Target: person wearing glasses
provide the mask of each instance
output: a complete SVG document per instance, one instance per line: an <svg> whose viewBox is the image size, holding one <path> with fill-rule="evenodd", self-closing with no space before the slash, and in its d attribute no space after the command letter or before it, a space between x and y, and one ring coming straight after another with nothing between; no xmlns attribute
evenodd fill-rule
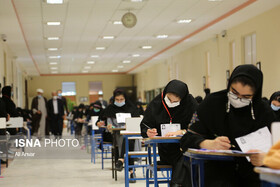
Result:
<svg viewBox="0 0 280 187"><path fill-rule="evenodd" d="M275 122L276 121L280 121L280 91L276 91L278 92L274 92L271 96L269 102L276 116Z"/></svg>
<svg viewBox="0 0 280 187"><path fill-rule="evenodd" d="M248 134L267 126L270 130L270 126L275 117L273 112L267 103L262 100L262 94L263 76L262 72L253 65L240 65L234 69L228 83L227 89L210 94L199 106L196 113L194 114L195 118L190 125L186 133L181 140L181 147L184 152L189 148L219 150L229 150L234 144L236 150L240 149L234 139ZM205 186L210 187L239 187L260 186L260 180L258 174L253 171L254 166L262 166L265 153L255 150L249 150L252 152L260 152L251 156L249 163L245 157L237 157L232 161L209 161L205 163Z"/></svg>

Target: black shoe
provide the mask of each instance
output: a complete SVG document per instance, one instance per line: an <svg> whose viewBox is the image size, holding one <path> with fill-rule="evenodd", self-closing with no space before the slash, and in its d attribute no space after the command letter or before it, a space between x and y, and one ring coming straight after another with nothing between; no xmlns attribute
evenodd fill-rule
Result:
<svg viewBox="0 0 280 187"><path fill-rule="evenodd" d="M5 161L1 159L1 164L7 164L7 161Z"/></svg>
<svg viewBox="0 0 280 187"><path fill-rule="evenodd" d="M136 174L134 172L130 174L130 178L129 183L136 183L136 180L130 180L136 178Z"/></svg>
<svg viewBox="0 0 280 187"><path fill-rule="evenodd" d="M119 160L118 160L115 165L115 169L118 171L122 171L123 167L123 162Z"/></svg>

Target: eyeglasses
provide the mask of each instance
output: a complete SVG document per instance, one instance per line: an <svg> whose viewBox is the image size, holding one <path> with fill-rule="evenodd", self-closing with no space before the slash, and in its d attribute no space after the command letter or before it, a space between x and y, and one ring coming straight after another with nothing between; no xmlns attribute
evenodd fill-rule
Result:
<svg viewBox="0 0 280 187"><path fill-rule="evenodd" d="M231 91L228 92L228 93L231 98L235 100L239 100L238 99L243 103L249 103L253 100L252 99L242 98L239 97Z"/></svg>

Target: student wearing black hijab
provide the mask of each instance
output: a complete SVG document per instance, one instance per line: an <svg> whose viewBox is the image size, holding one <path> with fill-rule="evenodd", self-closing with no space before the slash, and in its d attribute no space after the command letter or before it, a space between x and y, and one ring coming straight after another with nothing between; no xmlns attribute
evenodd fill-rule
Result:
<svg viewBox="0 0 280 187"><path fill-rule="evenodd" d="M163 92L154 98L148 106L144 114L144 117L141 123L141 135L145 138L149 137L153 137L157 135L161 136L161 125L170 123L175 124L180 124L180 128L175 132L170 132L166 134L166 136L181 135L185 133L192 116L195 111L197 107L197 103L191 94L189 94L188 87L184 82L177 80L171 80L166 86ZM189 165L185 163L179 144L158 144L160 160L162 164L168 164L172 165L172 175L171 186L191 186L190 181ZM152 129L148 129L147 126L151 128Z"/></svg>
<svg viewBox="0 0 280 187"><path fill-rule="evenodd" d="M136 107L128 98L126 94L123 90L119 89L116 89L113 93L113 103L108 106L102 113L99 117L97 124L100 127L106 125L109 131L117 125L123 125L121 124L116 124L116 122L114 122L116 118L116 114L119 113L130 113L132 118L133 117L139 117L139 115L138 111ZM123 142L123 137L118 134L117 140L117 144L119 147L119 152L120 152L118 160L116 163L116 170L121 171L123 167L124 159L125 146ZM130 140L129 143L129 150L133 152L134 146L134 141ZM132 168L129 168L130 174L130 178L135 178L135 174L133 172ZM129 159L129 165L133 165L134 160L130 158ZM133 183L137 181L135 180L130 180L129 182Z"/></svg>
<svg viewBox="0 0 280 187"><path fill-rule="evenodd" d="M235 138L243 136L253 132L261 128L266 127L270 128L271 123L274 119L273 112L267 103L262 100L262 92L263 76L262 72L253 65L240 65L233 71L229 81L227 89L210 94L199 106L196 113L194 115L194 119L187 132L181 140L181 146L184 152L189 148L221 149L226 150L230 149L232 144L236 147L233 149L240 149L236 143ZM254 166L259 166L263 165L263 158L266 153L261 153L250 156L251 162L249 162L243 157L237 157L232 161L208 161L205 165L205 186L210 187L255 187L260 186L260 180L258 174L253 171ZM256 150L251 150L255 152Z"/></svg>
<svg viewBox="0 0 280 187"><path fill-rule="evenodd" d="M269 102L270 105L276 116L275 122L276 121L280 121L280 91L276 91L278 92L274 92L271 96Z"/></svg>
<svg viewBox="0 0 280 187"><path fill-rule="evenodd" d="M17 112L15 103L13 102L11 98L12 96L12 87L10 86L6 86L2 88L2 99L5 104L6 111L10 116L11 117L18 117L19 115L19 113ZM16 128L11 128L7 129L11 135L15 135L17 132Z"/></svg>

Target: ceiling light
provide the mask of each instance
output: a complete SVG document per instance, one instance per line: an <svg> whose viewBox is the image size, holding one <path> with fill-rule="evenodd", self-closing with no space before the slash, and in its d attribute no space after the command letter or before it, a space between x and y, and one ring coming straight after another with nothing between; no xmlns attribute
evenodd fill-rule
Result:
<svg viewBox="0 0 280 187"><path fill-rule="evenodd" d="M103 47L96 47L96 50L105 50L107 48Z"/></svg>
<svg viewBox="0 0 280 187"><path fill-rule="evenodd" d="M47 22L47 25L53 26L53 25L57 26L55 25L60 25L62 23L60 22Z"/></svg>
<svg viewBox="0 0 280 187"><path fill-rule="evenodd" d="M99 58L99 55L91 55L92 58Z"/></svg>
<svg viewBox="0 0 280 187"><path fill-rule="evenodd" d="M82 73L88 73L90 71L86 70L83 70Z"/></svg>
<svg viewBox="0 0 280 187"><path fill-rule="evenodd" d="M61 58L61 56L49 56L50 59L54 59Z"/></svg>
<svg viewBox="0 0 280 187"><path fill-rule="evenodd" d="M87 61L87 64L94 64L96 62L92 61Z"/></svg>
<svg viewBox="0 0 280 187"><path fill-rule="evenodd" d="M207 1L214 2L219 2L224 0L209 0Z"/></svg>
<svg viewBox="0 0 280 187"><path fill-rule="evenodd" d="M47 4L63 4L63 0L46 0Z"/></svg>
<svg viewBox="0 0 280 187"><path fill-rule="evenodd" d="M125 67L121 65L119 66L118 67L118 68L122 68Z"/></svg>
<svg viewBox="0 0 280 187"><path fill-rule="evenodd" d="M112 70L112 72L118 72L118 70Z"/></svg>
<svg viewBox="0 0 280 187"><path fill-rule="evenodd" d="M153 47L151 46L143 46L140 48L145 49L151 49Z"/></svg>
<svg viewBox="0 0 280 187"><path fill-rule="evenodd" d="M58 71L51 71L52 74L54 74L58 73Z"/></svg>
<svg viewBox="0 0 280 187"><path fill-rule="evenodd" d="M133 54L132 57L139 57L141 55L139 54Z"/></svg>
<svg viewBox="0 0 280 187"><path fill-rule="evenodd" d="M142 2L144 0L131 0L131 2Z"/></svg>
<svg viewBox="0 0 280 187"><path fill-rule="evenodd" d="M189 19L180 19L182 20L178 20L177 23L189 23L193 20Z"/></svg>
<svg viewBox="0 0 280 187"><path fill-rule="evenodd" d="M91 67L89 66L85 66L84 69L91 69Z"/></svg>
<svg viewBox="0 0 280 187"><path fill-rule="evenodd" d="M59 40L59 37L49 37L46 39L51 40Z"/></svg>
<svg viewBox="0 0 280 187"><path fill-rule="evenodd" d="M51 67L50 69L55 70L59 69L56 67Z"/></svg>
<svg viewBox="0 0 280 187"><path fill-rule="evenodd" d="M48 48L49 51L57 51L59 49L57 48Z"/></svg>
<svg viewBox="0 0 280 187"><path fill-rule="evenodd" d="M114 39L116 37L114 36L104 36L101 38L106 39Z"/></svg>
<svg viewBox="0 0 280 187"><path fill-rule="evenodd" d="M113 24L117 25L121 25L123 23L120 21L113 21Z"/></svg>
<svg viewBox="0 0 280 187"><path fill-rule="evenodd" d="M156 38L161 39L167 38L169 36L167 35L157 35Z"/></svg>
<svg viewBox="0 0 280 187"><path fill-rule="evenodd" d="M51 62L48 64L53 65L57 65L57 62Z"/></svg>
<svg viewBox="0 0 280 187"><path fill-rule="evenodd" d="M129 60L124 60L121 62L126 63L131 63L131 61Z"/></svg>

